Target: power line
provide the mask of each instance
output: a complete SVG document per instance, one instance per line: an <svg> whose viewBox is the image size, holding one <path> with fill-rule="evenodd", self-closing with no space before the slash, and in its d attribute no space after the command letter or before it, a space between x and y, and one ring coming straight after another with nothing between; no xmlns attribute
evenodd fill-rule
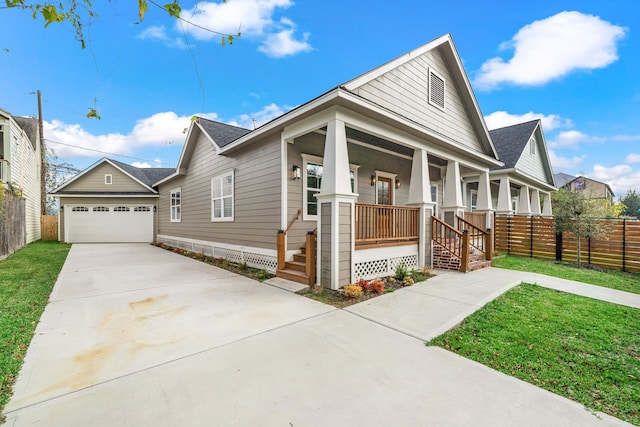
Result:
<svg viewBox="0 0 640 427"><path fill-rule="evenodd" d="M52 140L45 138L45 141L48 142L53 143L84 150L115 156L125 158L136 160L145 161L145 162L158 163L154 160L152 160L134 157L100 150L83 147L71 144L61 142ZM168 163L160 161L160 164L166 164Z"/></svg>

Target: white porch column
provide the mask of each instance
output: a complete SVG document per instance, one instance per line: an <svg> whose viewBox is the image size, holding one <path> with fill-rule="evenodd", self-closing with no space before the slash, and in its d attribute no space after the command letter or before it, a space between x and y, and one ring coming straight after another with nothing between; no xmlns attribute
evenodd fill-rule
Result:
<svg viewBox="0 0 640 427"><path fill-rule="evenodd" d="M540 195L539 190L535 189L531 189L531 211L532 215L539 216L541 213L540 199Z"/></svg>
<svg viewBox="0 0 640 427"><path fill-rule="evenodd" d="M462 201L462 190L461 186L459 162L451 160L449 160L447 166L446 179L443 198L443 204L442 209L444 221L455 228L456 225L455 215L463 216L465 208Z"/></svg>
<svg viewBox="0 0 640 427"><path fill-rule="evenodd" d="M551 216L553 215L552 210L551 198L550 193L544 193L543 196L543 204L542 215L545 216Z"/></svg>
<svg viewBox="0 0 640 427"><path fill-rule="evenodd" d="M354 235L354 206L357 195L352 192L351 188L345 124L342 120L333 119L328 122L325 142L323 164L323 174L320 192L317 196L318 204L318 225L317 276L322 286L337 289L351 282L353 253L355 248Z"/></svg>
<svg viewBox="0 0 640 427"><path fill-rule="evenodd" d="M494 210L492 204L490 184L489 173L487 172L482 172L479 177L478 186L477 198L476 211L480 212L484 212L486 214L485 229L491 228L493 225L493 214Z"/></svg>
<svg viewBox="0 0 640 427"><path fill-rule="evenodd" d="M434 204L431 198L431 192L428 165L428 156L426 151L415 149L413 157L408 201L408 205L416 206L420 207L419 220L419 241L418 248L419 252L418 267L421 268L428 265L432 265L431 236L431 217L433 213Z"/></svg>
<svg viewBox="0 0 640 427"><path fill-rule="evenodd" d="M507 176L500 179L500 183L498 196L497 209L497 214L505 214L509 215L513 213L511 203L511 191L510 180Z"/></svg>
<svg viewBox="0 0 640 427"><path fill-rule="evenodd" d="M520 187L517 215L524 215L529 216L532 215L530 198L529 187L524 185Z"/></svg>

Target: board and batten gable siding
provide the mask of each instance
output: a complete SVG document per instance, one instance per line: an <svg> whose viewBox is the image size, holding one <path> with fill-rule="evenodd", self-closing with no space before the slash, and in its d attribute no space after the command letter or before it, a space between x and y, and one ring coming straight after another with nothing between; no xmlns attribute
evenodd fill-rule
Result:
<svg viewBox="0 0 640 427"><path fill-rule="evenodd" d="M141 192L145 191L151 193L148 188L137 182L130 176L108 163L104 162L64 187L64 191L106 192ZM105 184L105 175L112 174L112 184Z"/></svg>
<svg viewBox="0 0 640 427"><path fill-rule="evenodd" d="M281 224L280 216L281 202L280 140L279 135L269 137L264 140L255 142L227 156L216 154L215 146L200 132L196 140L189 143L195 143L194 150L186 167L186 174L173 179L159 186L160 197L159 206L159 234L197 240L268 249L276 249L276 233ZM231 170L234 170L234 221L212 222L212 208L211 179ZM181 188L181 222L170 222L170 192L177 188Z"/></svg>
<svg viewBox="0 0 640 427"><path fill-rule="evenodd" d="M520 157L516 163L515 168L525 173L530 176L549 184L553 183L552 178L546 173L545 162L543 159L544 148L541 142L540 137L536 135L535 140L536 145L535 154L531 154L530 145L532 141L528 142Z"/></svg>
<svg viewBox="0 0 640 427"><path fill-rule="evenodd" d="M459 93L449 69L440 52L435 48L383 74L377 78L353 90L358 95L420 124L436 131L470 148L480 152L485 152L469 117L470 111L465 105ZM445 112L429 103L429 72L430 68L445 79Z"/></svg>
<svg viewBox="0 0 640 427"><path fill-rule="evenodd" d="M58 237L59 241L64 241L65 235L65 219L64 215L66 210L65 205L84 205L99 206L103 205L114 206L118 206L123 205L130 206L134 205L145 206L153 205L157 211L154 214L154 223L153 227L155 240L158 224L158 197L93 197L89 196L85 197L66 197L62 196L59 201L62 208L58 213L59 235Z"/></svg>

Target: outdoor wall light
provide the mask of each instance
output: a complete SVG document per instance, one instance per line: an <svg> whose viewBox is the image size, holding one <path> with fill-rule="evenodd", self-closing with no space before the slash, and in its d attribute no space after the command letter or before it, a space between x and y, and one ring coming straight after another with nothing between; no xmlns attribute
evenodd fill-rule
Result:
<svg viewBox="0 0 640 427"><path fill-rule="evenodd" d="M376 175L372 174L370 180L370 184L371 186L375 186L376 184Z"/></svg>
<svg viewBox="0 0 640 427"><path fill-rule="evenodd" d="M301 168L298 166L293 164L291 174L291 179L298 180L296 179L301 179Z"/></svg>
<svg viewBox="0 0 640 427"><path fill-rule="evenodd" d="M395 188L398 189L400 188L401 184L399 179L397 177L395 180Z"/></svg>

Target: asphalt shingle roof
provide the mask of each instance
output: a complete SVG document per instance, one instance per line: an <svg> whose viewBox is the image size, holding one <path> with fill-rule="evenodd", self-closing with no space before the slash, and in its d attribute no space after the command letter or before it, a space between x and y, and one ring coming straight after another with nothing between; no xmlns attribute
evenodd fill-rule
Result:
<svg viewBox="0 0 640 427"><path fill-rule="evenodd" d="M147 185L150 186L175 172L175 168L140 168L112 159L108 159L113 163L125 171L130 175Z"/></svg>
<svg viewBox="0 0 640 427"><path fill-rule="evenodd" d="M251 130L203 118L199 117L198 121L201 126L213 140L218 147L224 147L239 138L251 132Z"/></svg>
<svg viewBox="0 0 640 427"><path fill-rule="evenodd" d="M510 169L514 168L540 120L537 119L532 121L509 126L492 130L489 133L496 149L499 159L503 162L505 166L493 168L493 170L506 169Z"/></svg>
<svg viewBox="0 0 640 427"><path fill-rule="evenodd" d="M554 179L556 184L558 188L560 188L577 178L574 176L563 173L557 173L555 174L554 175Z"/></svg>

